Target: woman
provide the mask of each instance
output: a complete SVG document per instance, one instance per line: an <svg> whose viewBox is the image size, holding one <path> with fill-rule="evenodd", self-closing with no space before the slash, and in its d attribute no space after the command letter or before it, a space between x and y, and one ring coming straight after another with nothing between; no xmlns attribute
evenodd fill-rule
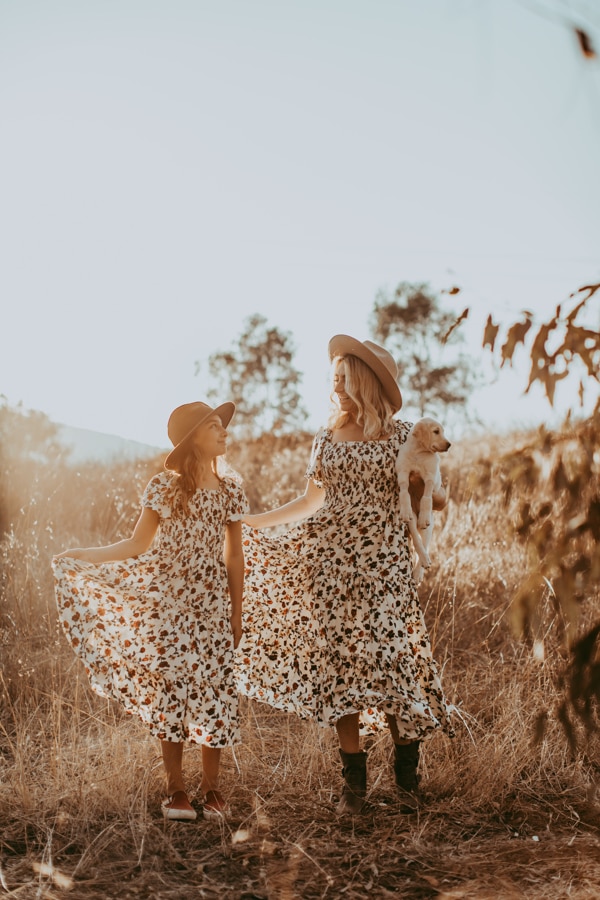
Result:
<svg viewBox="0 0 600 900"><path fill-rule="evenodd" d="M279 508L261 514L244 516L243 522L257 530L303 519L302 523L274 538L251 532L244 544L247 563L245 610L246 639L242 645L239 687L247 696L336 727L345 782L337 813L352 814L362 811L367 783L367 754L360 749L359 730L375 729L385 715L394 743L396 784L405 809L415 809L418 793L417 767L420 741L440 726L450 732L449 713L440 685L412 575L411 551L406 525L400 520L395 458L411 426L393 419L402 402L394 359L383 347L339 334L329 342L329 358L335 361L333 390L337 403L328 426L315 435L305 494ZM434 509L446 505L443 491L434 496Z"/></svg>

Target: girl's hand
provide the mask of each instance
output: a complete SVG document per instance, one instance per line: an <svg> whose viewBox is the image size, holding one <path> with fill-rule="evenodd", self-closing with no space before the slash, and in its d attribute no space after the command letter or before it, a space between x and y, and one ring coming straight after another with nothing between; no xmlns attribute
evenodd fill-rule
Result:
<svg viewBox="0 0 600 900"><path fill-rule="evenodd" d="M146 552L150 547L158 528L160 519L158 512L147 507L143 507L131 537L111 544L97 547L79 548L72 548L55 555L55 559L67 557L84 561L95 565L134 558Z"/></svg>
<svg viewBox="0 0 600 900"><path fill-rule="evenodd" d="M234 640L234 649L238 648L243 632L241 614L239 615L233 615L230 617L231 629Z"/></svg>

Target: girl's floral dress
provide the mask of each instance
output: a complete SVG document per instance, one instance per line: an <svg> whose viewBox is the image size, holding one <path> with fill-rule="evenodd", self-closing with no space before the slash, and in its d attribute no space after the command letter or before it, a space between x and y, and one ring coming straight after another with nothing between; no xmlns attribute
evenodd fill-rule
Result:
<svg viewBox="0 0 600 900"><path fill-rule="evenodd" d="M191 741L220 748L239 741L238 700L234 680L234 650L230 624L230 602L223 553L226 524L241 519L248 506L242 489L232 478L223 479L218 490L199 490L191 497L187 516L175 505L177 475L166 472L156 475L145 488L142 505L158 512L161 524L152 549L136 558L97 565L69 558L54 560L55 590L60 619L70 643L83 661L95 692L119 701L129 712L138 715L158 739L173 741Z"/></svg>
<svg viewBox="0 0 600 900"><path fill-rule="evenodd" d="M361 713L362 731L379 729L385 712L396 718L400 736L409 740L420 739L440 727L452 733L449 717L412 576L411 552L407 528L399 517L399 498L395 468L395 457L411 426L397 421L394 434L386 441L332 442L331 430L323 429L315 438L307 476L326 489L324 504L315 514L277 536L244 527L246 570L244 613L245 635L238 651L238 686L246 695L330 726L346 714Z"/></svg>

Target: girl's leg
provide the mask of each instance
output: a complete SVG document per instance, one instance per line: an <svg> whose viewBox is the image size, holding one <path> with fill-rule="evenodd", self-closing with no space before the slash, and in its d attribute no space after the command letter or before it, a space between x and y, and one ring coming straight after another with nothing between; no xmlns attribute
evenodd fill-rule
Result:
<svg viewBox="0 0 600 900"><path fill-rule="evenodd" d="M182 771L183 749L183 742L176 742L161 740L161 751L166 775L168 799L163 802L163 814L169 819L196 819L196 813L190 803L185 790Z"/></svg>
<svg viewBox="0 0 600 900"><path fill-rule="evenodd" d="M203 771L200 789L204 795L210 790L214 791L218 790L219 784L219 769L220 765L221 749L202 745L201 751L202 753L202 767Z"/></svg>
<svg viewBox="0 0 600 900"><path fill-rule="evenodd" d="M202 756L203 774L200 789L204 799L203 817L209 821L220 821L227 820L231 814L229 805L219 790L219 773L221 749L202 745Z"/></svg>
<svg viewBox="0 0 600 900"><path fill-rule="evenodd" d="M367 774L366 766L367 754L360 751L359 734L359 714L350 714L343 717L336 722L336 728L340 745L340 754L343 765L342 773L344 778L344 785L342 794L336 810L339 815L355 815L362 811L366 794Z"/></svg>
<svg viewBox="0 0 600 900"><path fill-rule="evenodd" d="M177 791L185 791L185 786L183 780L182 768L183 750L183 742L176 742L161 740L161 748L167 783L167 792L170 797Z"/></svg>

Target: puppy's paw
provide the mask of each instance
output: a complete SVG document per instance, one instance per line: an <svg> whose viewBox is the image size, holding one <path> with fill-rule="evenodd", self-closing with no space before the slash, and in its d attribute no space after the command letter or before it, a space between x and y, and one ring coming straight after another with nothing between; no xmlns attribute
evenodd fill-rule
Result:
<svg viewBox="0 0 600 900"><path fill-rule="evenodd" d="M431 515L425 511L421 510L418 517L418 530L424 530L430 527L431 521Z"/></svg>
<svg viewBox="0 0 600 900"><path fill-rule="evenodd" d="M412 511L410 501L410 499L401 498L399 512L399 516L402 521L409 521L412 516Z"/></svg>
<svg viewBox="0 0 600 900"><path fill-rule="evenodd" d="M424 573L424 569L421 563L417 562L413 569L413 579L416 585L420 584L423 578Z"/></svg>

